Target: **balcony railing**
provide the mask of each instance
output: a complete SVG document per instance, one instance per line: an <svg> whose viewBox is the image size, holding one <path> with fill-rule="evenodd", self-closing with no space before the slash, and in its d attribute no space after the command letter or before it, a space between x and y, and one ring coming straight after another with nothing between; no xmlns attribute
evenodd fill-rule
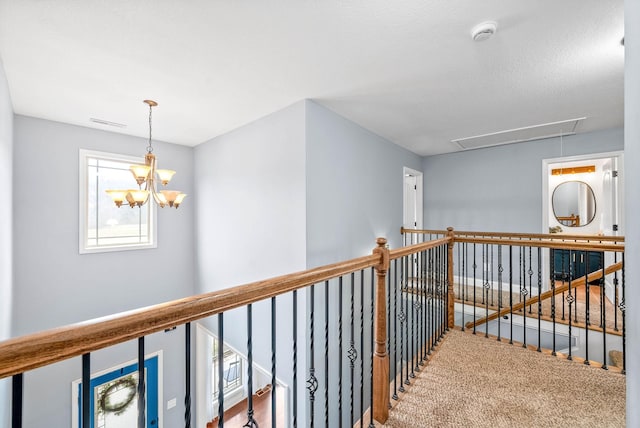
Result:
<svg viewBox="0 0 640 428"><path fill-rule="evenodd" d="M548 350L552 354L624 372L626 340L625 313L624 236L586 236L582 235L469 232L456 231L454 237L456 324L465 329L528 346L538 351ZM402 229L406 242L421 241L430 237L443 235L446 231L423 230L419 231Z"/></svg>
<svg viewBox="0 0 640 428"><path fill-rule="evenodd" d="M385 422L392 403L420 371L443 336L453 325L541 350L548 345L551 352L577 359L579 352L586 364L595 361L593 339L598 335L603 368L608 368L607 352L620 344L622 354L625 347L624 238L455 232L450 228L445 231L402 230L406 245L399 249L386 249L386 240L380 237L371 255L295 273L16 338L0 343L0 378L13 376L12 427L22 427L24 377L32 370L75 357L83 357L78 372L82 377L81 403L91 403L91 353L128 341L138 342L138 368L137 384L138 428L147 427L144 366L146 335L184 325L185 428L192 426L191 322L207 320L223 344L233 322L233 332L244 330L247 344L241 351L246 355L247 426L256 426L253 404L254 357L270 361L271 385L275 386L280 375L288 377L286 426L323 424L331 426L352 426L358 421L373 427L373 421ZM600 311L588 300L580 307L576 293L584 289L587 300L598 286ZM271 389L271 426L277 426L277 388ZM90 405L81 406L81 427L91 427ZM217 425L225 425L224 396L218 396ZM218 364L218 391L224 391L223 364ZM549 341L542 337L546 327L551 334Z"/></svg>

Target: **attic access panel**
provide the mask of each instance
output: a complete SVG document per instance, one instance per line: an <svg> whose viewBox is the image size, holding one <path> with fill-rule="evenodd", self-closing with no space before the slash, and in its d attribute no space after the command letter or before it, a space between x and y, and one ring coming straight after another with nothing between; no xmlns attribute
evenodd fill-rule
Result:
<svg viewBox="0 0 640 428"><path fill-rule="evenodd" d="M561 136L574 135L580 123L587 118L580 118L548 123L518 128L475 136L451 140L451 142L458 146L461 150L468 150L516 143L537 140Z"/></svg>

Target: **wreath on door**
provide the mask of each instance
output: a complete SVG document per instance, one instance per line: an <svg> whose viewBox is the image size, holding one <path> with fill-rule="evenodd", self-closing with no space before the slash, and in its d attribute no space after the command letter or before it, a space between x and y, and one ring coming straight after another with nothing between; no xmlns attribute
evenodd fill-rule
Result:
<svg viewBox="0 0 640 428"><path fill-rule="evenodd" d="M119 379L109 384L100 394L98 398L98 405L100 410L105 413L119 415L125 412L132 404L137 392L137 383L133 376L128 376ZM126 394L123 399L116 401L112 401L111 394L125 389Z"/></svg>

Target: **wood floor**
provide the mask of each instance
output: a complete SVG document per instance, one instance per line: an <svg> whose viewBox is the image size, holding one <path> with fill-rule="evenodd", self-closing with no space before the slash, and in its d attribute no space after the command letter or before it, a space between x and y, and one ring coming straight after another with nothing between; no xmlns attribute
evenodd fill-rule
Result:
<svg viewBox="0 0 640 428"><path fill-rule="evenodd" d="M259 396L254 393L253 400L254 419L258 427L263 428L267 428L272 427L272 392L271 390ZM245 399L226 411L224 415L224 428L239 428L245 426L248 420L247 411L247 400ZM284 419L284 394L285 392L282 387L276 386L276 427L281 427L285 426ZM218 418L216 417L213 421L207 424L207 428L214 428L218 426Z"/></svg>

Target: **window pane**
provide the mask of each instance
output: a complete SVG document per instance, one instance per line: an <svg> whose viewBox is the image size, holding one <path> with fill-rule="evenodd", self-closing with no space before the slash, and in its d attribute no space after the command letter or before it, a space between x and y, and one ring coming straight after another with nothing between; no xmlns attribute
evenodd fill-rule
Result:
<svg viewBox="0 0 640 428"><path fill-rule="evenodd" d="M151 202L140 207L131 208L126 204L119 208L114 204L110 196L105 191L109 189L132 189L139 188L128 168L132 163L119 160L88 156L86 162L87 167L86 200L86 248L128 246L139 244L152 244L150 213Z"/></svg>

